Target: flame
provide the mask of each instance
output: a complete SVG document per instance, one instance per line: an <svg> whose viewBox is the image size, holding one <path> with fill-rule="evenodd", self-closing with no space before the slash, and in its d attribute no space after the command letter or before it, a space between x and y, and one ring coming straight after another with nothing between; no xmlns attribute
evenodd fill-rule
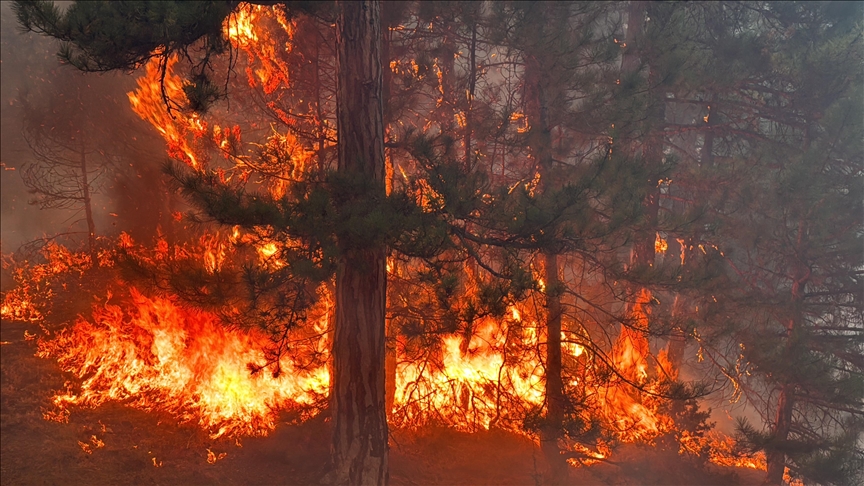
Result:
<svg viewBox="0 0 864 486"><path fill-rule="evenodd" d="M607 421L616 427L623 441L643 440L648 441L660 434L670 430L674 425L670 417L658 414L655 407L651 406L650 397L642 397L634 391L633 385L644 386L649 384L648 367L649 345L645 333L648 329L650 310L648 305L652 300L651 293L643 287L632 307L630 322L624 325L612 349L612 358L617 372L624 383L601 385L598 398Z"/></svg>
<svg viewBox="0 0 864 486"><path fill-rule="evenodd" d="M434 419L442 420L455 427L468 430L484 429L525 404L539 406L544 401L543 384L543 370L539 360L528 360L515 366L505 365L505 352L506 326L488 319L478 328L478 332L470 338L467 348L463 353L463 336L453 335L444 337L439 356L428 361L401 360L396 369L396 394L391 419L396 425L417 426ZM500 407L501 400L514 402L514 407ZM506 383L507 396L501 396L501 383ZM532 332L527 331L523 337L532 340ZM514 308L512 314L515 321L520 314ZM537 343L535 332L532 341Z"/></svg>
<svg viewBox="0 0 864 486"><path fill-rule="evenodd" d="M207 463L212 465L213 464L227 456L227 453L223 452L218 454L213 452L209 447L207 450Z"/></svg>
<svg viewBox="0 0 864 486"><path fill-rule="evenodd" d="M659 254L665 254L668 248L668 244L666 240L657 232L655 240L655 252Z"/></svg>
<svg viewBox="0 0 864 486"><path fill-rule="evenodd" d="M684 454L692 454L697 455L704 450L708 450L708 458L711 463L721 466L730 467L738 467L766 471L768 466L765 453L761 451L753 453L746 451L739 447L734 438L712 430L703 436L695 436L683 431L679 440L680 446L679 453ZM790 486L804 486L803 482L792 477L789 467L784 469L783 481Z"/></svg>
<svg viewBox="0 0 864 486"><path fill-rule="evenodd" d="M236 47L241 47L245 48L258 41L258 37L254 29L255 11L247 4L238 8L226 19L224 29L226 36Z"/></svg>
<svg viewBox="0 0 864 486"><path fill-rule="evenodd" d="M201 237L201 243L204 248L203 259L205 269L212 274L217 272L221 269L226 257L226 247L220 238L218 234L206 234Z"/></svg>
<svg viewBox="0 0 864 486"><path fill-rule="evenodd" d="M8 320L38 322L44 319L48 305L55 296L55 286L64 284L56 281L58 277L68 274L82 275L93 266L91 256L85 252L72 252L65 247L51 241L41 249L40 254L45 262L35 264L25 261L18 264L12 261L3 265L13 267L12 277L16 284L12 290L3 294L0 309L0 317ZM111 262L106 260L101 253L96 263L102 267L112 266Z"/></svg>
<svg viewBox="0 0 864 486"><path fill-rule="evenodd" d="M294 405L310 405L328 392L329 374L326 365L306 370L297 368L290 359L284 357L280 364L284 372L277 378L267 373L251 374L247 364L264 362L263 348L267 339L254 332L244 332L226 327L213 314L182 308L167 298L149 298L132 288L133 308L126 312L118 306L108 305L95 309L92 322L81 318L73 327L61 332L53 339L40 339L38 356L55 358L63 369L83 380L78 391L69 390L54 397L53 402L59 411L74 405L97 406L109 400L120 400L145 410L162 410L175 414L183 421L196 421L215 438L225 435L259 435L275 428L277 411Z"/></svg>
<svg viewBox="0 0 864 486"><path fill-rule="evenodd" d="M281 59L280 54L291 50L290 40L294 34L294 25L288 20L282 6L276 5L269 7L241 3L232 15L228 17L223 25L223 33L234 47L246 52L249 59L249 67L247 67L247 76L250 87L261 86L265 94L270 94L288 85L290 71L286 63ZM289 40L286 44L275 39L276 33L265 27L267 19L275 20Z"/></svg>
<svg viewBox="0 0 864 486"><path fill-rule="evenodd" d="M203 154L194 148L194 140L202 138L207 134L207 125L195 114L187 115L182 110L170 109L166 106L164 96L179 106L185 106L188 100L183 90L183 82L180 76L174 74L174 67L178 60L176 56L170 56L164 65L165 73L163 80L161 61L157 56L146 64L144 75L137 81L138 89L127 94L134 112L157 129L167 144L169 156L183 162L197 170L202 169ZM192 141L188 135L192 135Z"/></svg>
<svg viewBox="0 0 864 486"><path fill-rule="evenodd" d="M278 411L298 407L317 410L329 391L330 378L327 366L329 314L333 299L324 285L321 291L320 308L310 314L311 347L322 359L306 367L284 355L279 361L283 374L251 373L249 363L264 363L268 338L256 330L246 332L226 326L215 314L183 307L170 297L148 297L131 288L131 303L126 307L106 304L96 308L89 319L80 318L72 327L38 341L38 356L55 358L62 369L75 375L81 384L69 384L53 398L54 408L43 413L46 419L67 423L72 406L94 407L114 399L145 410L159 410L173 414L182 422L196 423L214 438L265 435L275 427ZM390 420L394 426L415 427L434 421L467 431L499 426L517 432L527 412L544 406L544 358L539 351L545 342L545 328L536 323L544 317L528 304L509 305L504 318L485 317L469 333L443 335L438 346L425 347L422 356L409 352L405 342L397 346L396 389ZM628 322L617 339L610 354L620 382L591 375L594 351L577 343L585 338L570 330L561 330L564 360L576 360L588 367L588 374L568 381L568 385L591 391L586 406L595 408L620 441L648 441L673 429L672 419L659 413L658 400L634 390L634 384L650 391L658 380L649 377L649 354L645 332L649 327L651 292L642 288L630 309ZM273 264L280 252L280 244L272 241L259 242L234 227L228 236L204 235L196 247L176 248L159 238L150 253L153 259L166 259L170 254L198 260L208 271L215 272L232 263L230 242L252 242L262 264ZM685 431L678 433L681 454L709 450L712 463L764 469L764 455L743 456L733 449L734 441L722 435L692 436ZM45 264L25 266L18 279L27 284L25 276L36 276L44 289L59 276L84 273L93 267L88 256L58 246L46 246ZM583 457L567 461L574 466L590 465L613 455L611 447L602 441L593 448L571 442L565 446ZM674 379L677 372L662 351L657 357L658 376ZM117 245L129 254L140 250L127 234L121 234ZM96 437L78 444L88 454L105 445ZM207 461L212 464L226 456L208 450ZM113 266L111 251L99 258ZM13 302L8 293L4 302ZM155 468L162 463L154 458Z"/></svg>

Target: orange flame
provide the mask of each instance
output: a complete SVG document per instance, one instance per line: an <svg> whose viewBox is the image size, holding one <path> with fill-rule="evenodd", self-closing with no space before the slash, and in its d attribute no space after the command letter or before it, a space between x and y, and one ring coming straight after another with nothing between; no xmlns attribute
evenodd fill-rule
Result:
<svg viewBox="0 0 864 486"><path fill-rule="evenodd" d="M162 93L172 102L184 106L188 101L184 92L182 79L173 72L178 57L172 55L166 62L164 80L159 58L154 58L145 65L145 74L137 80L138 89L127 94L134 112L156 128L167 143L169 156L183 162L197 170L201 169L203 154L198 153L189 139L190 133L195 138L200 138L207 134L207 125L195 114L187 115L177 110L169 111Z"/></svg>
<svg viewBox="0 0 864 486"><path fill-rule="evenodd" d="M602 385L598 397L607 420L616 427L624 441L649 440L672 428L673 424L670 417L660 415L633 390L633 385L645 386L648 381L648 367L649 345L644 333L648 329L650 309L648 305L652 299L651 293L643 288L640 292L631 310L630 324L623 327L613 347L612 357L616 370L625 383L618 385Z"/></svg>
<svg viewBox="0 0 864 486"><path fill-rule="evenodd" d="M79 391L68 390L54 397L54 403L60 411L71 405L95 406L110 400L122 400L144 410L164 410L175 414L184 421L196 421L215 438L225 435L259 435L275 428L277 411L293 405L313 403L326 393L329 385L329 373L325 365L308 370L298 369L288 357L280 363L285 372L278 378L266 373L251 374L247 364L264 362L262 349L267 339L253 332L246 333L225 327L212 314L182 308L166 298L147 298L132 288L133 309L126 314L119 306L109 305L95 310L93 322L82 319L73 327L58 334L53 340L40 340L38 356L56 358L62 369L73 373L83 380Z"/></svg>

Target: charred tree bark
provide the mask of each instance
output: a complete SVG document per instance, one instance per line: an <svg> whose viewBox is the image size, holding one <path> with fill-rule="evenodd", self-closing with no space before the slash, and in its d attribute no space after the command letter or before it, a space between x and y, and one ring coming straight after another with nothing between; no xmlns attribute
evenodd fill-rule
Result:
<svg viewBox="0 0 864 486"><path fill-rule="evenodd" d="M647 9L647 2L641 1L631 1L627 10L627 28L625 40L626 47L622 55L621 72L621 77L633 75L639 71L641 65L640 52L635 41L642 35L644 19ZM638 235L631 251L631 266L635 265L653 263L654 257L654 241L653 234L649 246L645 241L645 234ZM638 152L638 142L632 138L626 142L627 157L634 157ZM644 203L650 212L652 202L647 197ZM648 151L648 147L643 146L642 154L643 158Z"/></svg>
<svg viewBox="0 0 864 486"><path fill-rule="evenodd" d="M327 170L325 152L327 132L324 117L324 111L322 107L323 101L323 97L321 91L321 67L320 63L321 53L321 45L323 42L320 38L316 37L315 46L314 67L313 71L314 75L314 94L316 106L315 118L317 134L316 147L316 158L318 166L318 175L323 178Z"/></svg>
<svg viewBox="0 0 864 486"><path fill-rule="evenodd" d="M631 1L628 7L628 17L626 37L625 41L628 47L625 48L622 58L621 71L622 74L629 74L634 73L640 68L640 59L636 48L635 39L641 36L647 4L645 1Z"/></svg>
<svg viewBox="0 0 864 486"><path fill-rule="evenodd" d="M563 482L567 476L567 464L559 448L558 442L563 436L563 426L565 407L565 400L562 376L562 353L561 346L562 312L561 300L558 289L560 284L558 277L558 255L546 251L543 256L544 260L546 283L546 327L547 335L546 376L545 388L547 407L547 414L544 430L541 430L541 446L545 456L550 465L551 479L550 484L557 484Z"/></svg>
<svg viewBox="0 0 864 486"><path fill-rule="evenodd" d="M389 66L391 59L392 32L387 24L382 29L382 38L381 57L383 61L382 68L382 85L383 125L386 131L386 141L391 140L390 126L395 115L391 100L393 73ZM396 331L392 327L389 319L385 325L385 408L388 418L391 413L395 402L397 357L396 352ZM392 192L394 180L393 148L385 148L385 163L386 191L388 195ZM397 262L394 260L392 271L396 271Z"/></svg>
<svg viewBox="0 0 864 486"><path fill-rule="evenodd" d="M631 264L637 266L653 266L656 258L656 243L660 193L659 182L656 176L663 163L663 127L665 120L665 103L661 95L656 88L656 73L652 68L649 72L648 79L649 100L648 119L650 124L646 133L647 139L643 147L642 154L643 163L649 175L649 179L645 181L647 189L643 204L645 218L643 227L634 243Z"/></svg>
<svg viewBox="0 0 864 486"><path fill-rule="evenodd" d="M336 313L333 352L332 406L333 410L333 483L341 485L383 485L388 483L388 436L385 401L385 338L386 250L383 245L358 246L357 242L343 243L343 253L336 275ZM338 171L342 174L370 181L374 191L384 192L384 162L380 6L378 1L340 1L337 25L337 75Z"/></svg>

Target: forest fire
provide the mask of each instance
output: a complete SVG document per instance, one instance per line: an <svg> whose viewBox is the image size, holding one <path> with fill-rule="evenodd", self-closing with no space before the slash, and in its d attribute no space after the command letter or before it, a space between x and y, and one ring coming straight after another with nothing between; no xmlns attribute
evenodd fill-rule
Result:
<svg viewBox="0 0 864 486"><path fill-rule="evenodd" d="M106 456L119 429L151 473L175 467L171 455L134 435L150 418L192 431L186 447L205 468L220 472L235 459L223 447L274 439L290 424L330 438L328 464L297 481L386 485L401 438L417 439L438 429L469 437L509 437L531 462L536 484L571 484L593 475L609 484L626 483L639 450L688 468L674 479L709 478L734 486L759 475L766 485L845 484L864 471L861 348L861 239L860 142L860 74L845 67L863 40L849 22L862 7L644 2L382 3L364 2L143 2L76 2L64 11L42 2L16 2L13 9L20 28L64 40L60 57L81 71L136 73L100 99L88 83L52 72L32 94L24 88L14 101L30 159L16 172L40 209L64 210L72 224L3 257L3 346L18 353L3 366L3 427L29 423L9 418L9 410L40 411L35 422L77 434L70 446L87 461ZM17 395L31 379L20 372L24 349L66 382L27 402ZM79 417L113 407L124 419L80 425ZM722 407L735 426L725 423L710 407ZM130 119L103 126L121 111Z"/></svg>
<svg viewBox="0 0 864 486"><path fill-rule="evenodd" d="M170 413L183 423L195 423L213 438L266 435L276 427L278 412L296 409L316 414L327 395L331 380L327 365L302 366L289 356L281 357L279 376L265 370L253 373L254 365L265 363L268 338L256 331L224 326L222 318L209 312L179 305L172 298L148 297L132 287L127 305L111 304L111 294L87 318L81 317L70 327L39 338L38 356L54 360L77 379L53 397L53 407L43 413L47 420L65 422L74 407L96 407L109 401L118 401L143 410L156 410ZM503 320L488 319L481 323L465 348L462 335L444 336L433 360L418 360L407 355L396 355L395 392L391 421L401 427L415 428L434 420L469 432L494 426L512 428L526 410L544 403L542 359L535 352L513 356L513 347L507 345L510 327L520 330L523 349L534 349L543 337L531 312L512 306ZM612 430L617 430L617 439L626 442L647 441L674 430L673 420L659 411L660 400L638 399L630 382L645 384L648 380L648 343L636 330L648 326L650 293L643 289L632 309L633 321L620 333L613 352L616 368L625 381L612 387L606 382L573 383L577 386L596 388L596 404ZM18 288L3 297L4 319L40 321L45 318L26 298L36 289L46 289L69 272L81 274L91 268L88 256L53 244L43 250L49 264L18 267ZM711 439L691 436L685 431L681 436L681 452L696 454L702 448L709 448L712 464L765 469L764 456L740 456L731 438L715 434ZM243 240L235 233L223 241L216 233L202 238L195 255L208 272L217 272L231 251L229 242ZM319 337L308 345L327 355L331 300L323 299L314 328ZM576 444L572 446L587 458L570 464L589 465L612 454L607 445L595 450ZM587 351L573 342L565 347L569 359L587 358ZM272 257L276 252L273 243L256 248L261 256ZM136 247L127 235L117 245L128 252ZM187 253L197 250L165 247L157 253ZM109 255L117 254L105 251L101 259L103 266L114 266Z"/></svg>

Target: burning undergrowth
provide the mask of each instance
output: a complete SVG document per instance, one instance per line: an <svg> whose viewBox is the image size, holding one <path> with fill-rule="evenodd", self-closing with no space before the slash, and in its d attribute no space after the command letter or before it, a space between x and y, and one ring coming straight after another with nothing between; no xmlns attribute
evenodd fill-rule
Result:
<svg viewBox="0 0 864 486"><path fill-rule="evenodd" d="M165 298L147 298L133 288L131 292L132 308L126 312L117 305L107 304L95 310L90 320L81 319L49 340L40 340L38 356L56 359L62 368L83 380L80 385L54 397L59 412L49 412L49 417L63 419L70 405L97 406L109 400L115 400L146 410L162 410L176 415L181 421L197 423L215 438L225 435L260 435L274 429L276 412L295 406L308 406L319 402L326 393L328 382L327 369L299 370L286 358L282 365L283 372L278 378L269 373L250 373L249 365L264 361L265 337L255 332L245 332L225 326L213 314L183 308Z"/></svg>
<svg viewBox="0 0 864 486"><path fill-rule="evenodd" d="M213 440L269 435L288 411L301 423L325 410L329 385L328 344L331 299L323 285L315 306L306 315L311 321L293 333L293 351L279 354L278 368L273 364L273 338L255 327L231 325L226 320L233 312L205 310L175 296L147 295L122 279L123 270L134 253L139 273L142 260L158 260L158 255L174 254L175 260L196 259L203 270L235 261L231 235L217 245L212 236L189 245L172 247L160 239L152 250L133 243L124 235L114 249L103 249L95 266L86 252L74 252L54 243L41 249L44 262L18 265L14 274L18 286L3 295L3 320L27 320L41 325L41 333L27 333L30 340L38 338L37 356L54 360L71 377L43 409L43 419L67 423L73 411L117 403L173 417L177 422L197 426ZM469 432L498 429L534 437L543 426L543 367L539 344L544 338L529 305L515 303L503 319L487 318L479 322L467 343L463 335L443 335L438 348L410 354L411 346L397 339L390 421L396 428L417 430L436 425ZM707 415L691 399L685 410L671 411L671 400L661 398L667 390L659 363L649 379L648 358L639 334L623 331L610 354L616 361L615 377L592 363L593 350L574 344L567 345L565 357L571 368L567 395L581 398L578 413L567 415L568 440L561 442L574 466L595 464L610 460L622 443L667 444L684 455L722 465L764 469L764 457L749 457L736 447L732 439L710 431ZM82 300L95 302L91 311L60 323L63 317L53 315L49 304L55 288ZM640 320L648 317L638 304L633 311ZM98 443L81 442L92 450Z"/></svg>

